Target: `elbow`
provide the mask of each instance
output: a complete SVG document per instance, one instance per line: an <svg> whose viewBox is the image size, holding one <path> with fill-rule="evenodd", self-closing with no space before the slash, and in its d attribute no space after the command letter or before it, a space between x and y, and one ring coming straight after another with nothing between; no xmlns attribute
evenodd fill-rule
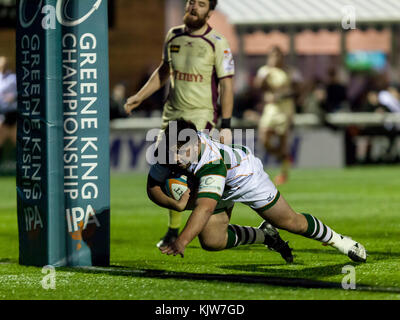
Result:
<svg viewBox="0 0 400 320"><path fill-rule="evenodd" d="M159 78L162 85L164 85L168 79L170 75L170 69L168 64L164 62L159 68L158 71Z"/></svg>
<svg viewBox="0 0 400 320"><path fill-rule="evenodd" d="M150 200L155 203L155 199L152 188L148 187L147 188L147 195Z"/></svg>

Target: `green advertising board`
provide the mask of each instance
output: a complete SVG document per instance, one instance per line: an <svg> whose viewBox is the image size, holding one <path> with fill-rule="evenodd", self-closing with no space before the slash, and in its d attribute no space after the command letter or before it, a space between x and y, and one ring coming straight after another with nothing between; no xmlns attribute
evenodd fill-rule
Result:
<svg viewBox="0 0 400 320"><path fill-rule="evenodd" d="M109 216L110 212L109 171L109 98L107 0L19 0L18 4L17 52L18 106L17 183L18 220L20 251L20 263L25 265L84 266L109 264Z"/></svg>

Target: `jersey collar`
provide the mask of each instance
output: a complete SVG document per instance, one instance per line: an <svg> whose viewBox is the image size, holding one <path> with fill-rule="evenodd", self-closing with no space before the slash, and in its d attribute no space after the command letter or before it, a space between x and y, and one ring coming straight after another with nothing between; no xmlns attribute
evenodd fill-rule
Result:
<svg viewBox="0 0 400 320"><path fill-rule="evenodd" d="M201 35L193 35L188 32L186 26L185 29L185 33L187 36L194 37L203 37L209 33L210 31L211 33L212 27L208 24L207 23L207 28L205 32Z"/></svg>

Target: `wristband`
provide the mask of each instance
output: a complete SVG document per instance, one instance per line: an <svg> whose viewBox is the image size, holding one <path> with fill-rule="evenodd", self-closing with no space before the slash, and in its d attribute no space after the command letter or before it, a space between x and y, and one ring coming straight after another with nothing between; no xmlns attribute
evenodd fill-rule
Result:
<svg viewBox="0 0 400 320"><path fill-rule="evenodd" d="M230 129L231 127L231 118L224 118L226 119L222 119L221 124L221 129L227 128Z"/></svg>

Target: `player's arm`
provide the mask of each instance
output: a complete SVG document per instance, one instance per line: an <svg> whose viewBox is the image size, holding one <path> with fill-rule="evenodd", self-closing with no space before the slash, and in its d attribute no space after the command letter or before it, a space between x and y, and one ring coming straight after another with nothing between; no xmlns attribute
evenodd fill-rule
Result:
<svg viewBox="0 0 400 320"><path fill-rule="evenodd" d="M266 67L261 67L258 71L256 76L254 80L254 87L257 89L264 91L269 91L270 89L267 82L268 70Z"/></svg>
<svg viewBox="0 0 400 320"><path fill-rule="evenodd" d="M130 114L132 110L138 107L142 102L164 86L168 79L170 75L170 62L169 49L168 45L169 41L173 35L172 28L167 34L165 42L162 56L162 60L160 64L150 77L143 87L134 95L128 98L126 103L124 107L126 113Z"/></svg>
<svg viewBox="0 0 400 320"><path fill-rule="evenodd" d="M232 142L232 134L230 130L231 126L231 120L233 109L234 101L233 82L233 78L235 70L233 55L227 41L222 37L218 37L215 43L215 68L220 84L219 88L221 108L221 118L222 116L220 138L221 142L229 144Z"/></svg>
<svg viewBox="0 0 400 320"><path fill-rule="evenodd" d="M137 108L142 102L165 85L170 75L170 70L169 65L164 59L157 69L153 73L149 79L143 87L134 95L128 98L126 103L124 107L126 113L129 114L131 113L133 109Z"/></svg>
<svg viewBox="0 0 400 320"><path fill-rule="evenodd" d="M161 186L161 182L158 181L151 177L149 173L147 183L147 193L150 200L159 206L172 210L175 210L180 212L185 210L186 207L189 200L190 194L190 189L187 190L182 196L180 200L176 200L166 195L162 190Z"/></svg>
<svg viewBox="0 0 400 320"><path fill-rule="evenodd" d="M186 247L195 237L199 235L206 225L210 217L213 213L218 202L221 198L224 190L227 172L224 162L220 159L216 164L207 164L195 174L200 180L195 207L186 224L183 230L174 243L160 249L162 253L170 255L171 254L175 255L180 254L183 258L183 254Z"/></svg>
<svg viewBox="0 0 400 320"><path fill-rule="evenodd" d="M189 218L183 230L174 243L166 247L160 248L161 252L168 255L172 254L175 255L179 254L184 258L184 251L187 245L195 238L199 235L206 225L209 219L213 213L217 204L217 200L210 198L201 198L197 200L196 205Z"/></svg>
<svg viewBox="0 0 400 320"><path fill-rule="evenodd" d="M222 114L221 112L222 119L229 119L232 117L234 98L233 85L233 81L232 77L227 77L220 80L220 88L221 104Z"/></svg>
<svg viewBox="0 0 400 320"><path fill-rule="evenodd" d="M232 143L232 134L230 130L231 126L231 119L233 110L234 98L233 85L233 81L232 77L227 77L220 80L220 89L221 101L222 117L221 130L220 134L222 143L228 144Z"/></svg>

